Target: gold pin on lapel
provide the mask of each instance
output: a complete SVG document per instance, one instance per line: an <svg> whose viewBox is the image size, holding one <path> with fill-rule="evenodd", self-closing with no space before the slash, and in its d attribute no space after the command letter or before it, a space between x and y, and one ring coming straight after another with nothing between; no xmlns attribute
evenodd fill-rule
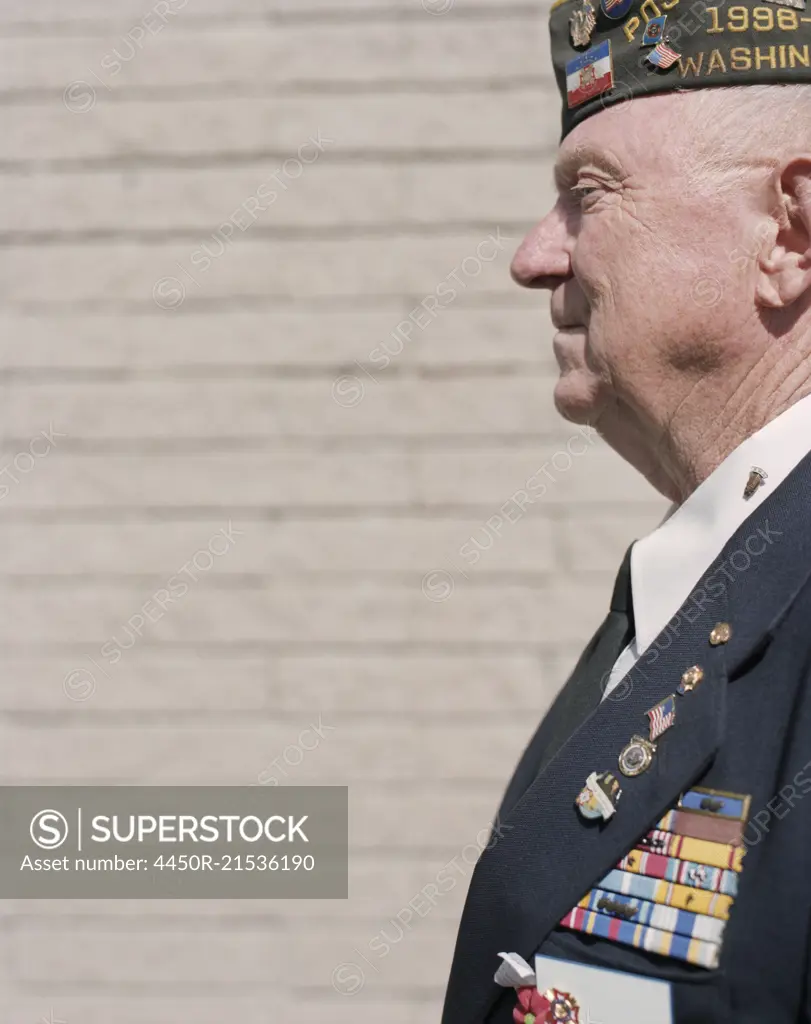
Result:
<svg viewBox="0 0 811 1024"><path fill-rule="evenodd" d="M746 500L750 499L764 483L768 476L765 471L757 467L752 467L749 474L748 480L744 489L743 496Z"/></svg>
<svg viewBox="0 0 811 1024"><path fill-rule="evenodd" d="M702 666L694 665L686 670L682 675L681 680L677 688L679 694L687 694L696 688L704 678L704 672Z"/></svg>
<svg viewBox="0 0 811 1024"><path fill-rule="evenodd" d="M712 646L718 646L726 643L731 639L732 631L730 624L725 622L718 622L709 634L709 641Z"/></svg>

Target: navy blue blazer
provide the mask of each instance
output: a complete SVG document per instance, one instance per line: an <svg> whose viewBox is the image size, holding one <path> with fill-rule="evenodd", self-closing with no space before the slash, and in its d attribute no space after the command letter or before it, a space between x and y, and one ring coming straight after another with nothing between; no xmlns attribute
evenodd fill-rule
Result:
<svg viewBox="0 0 811 1024"><path fill-rule="evenodd" d="M527 778L527 764L542 764L542 726L515 775L526 783L509 787L500 813L500 828L475 867L459 931L441 1024L510 1024L515 992L501 989L493 981L500 951L518 953L531 963L537 952L672 982L674 1024L811 1024L811 995L808 984L811 919L811 454L742 525L696 584L689 598L623 682L621 698L596 703L538 775ZM709 969L560 928L557 923L649 831L685 790L695 785L752 796L739 889L725 929L718 968ZM704 668L703 682L679 700L676 724L662 737L651 768L634 779L621 777L623 794L615 815L608 822L587 822L577 812L574 800L591 771L616 771L618 753L645 720L645 711L675 691L684 671L695 664ZM708 637L719 621L731 625L730 641L714 646Z"/></svg>

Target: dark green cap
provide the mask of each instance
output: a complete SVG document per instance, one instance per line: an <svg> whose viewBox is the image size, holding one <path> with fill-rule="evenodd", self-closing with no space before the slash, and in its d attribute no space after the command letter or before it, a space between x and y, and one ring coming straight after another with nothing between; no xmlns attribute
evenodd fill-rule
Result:
<svg viewBox="0 0 811 1024"><path fill-rule="evenodd" d="M563 100L562 137L566 136L577 123L608 106L638 96L685 88L785 83L811 83L811 11L805 11L805 0L771 0L713 4L699 0L555 0L550 13L551 48L555 75Z"/></svg>

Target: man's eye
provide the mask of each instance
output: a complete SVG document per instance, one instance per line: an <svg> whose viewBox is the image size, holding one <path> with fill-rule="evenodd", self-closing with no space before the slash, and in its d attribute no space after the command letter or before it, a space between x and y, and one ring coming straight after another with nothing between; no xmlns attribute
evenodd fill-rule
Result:
<svg viewBox="0 0 811 1024"><path fill-rule="evenodd" d="M576 200L581 201L593 193L599 191L598 186L576 185L569 190Z"/></svg>

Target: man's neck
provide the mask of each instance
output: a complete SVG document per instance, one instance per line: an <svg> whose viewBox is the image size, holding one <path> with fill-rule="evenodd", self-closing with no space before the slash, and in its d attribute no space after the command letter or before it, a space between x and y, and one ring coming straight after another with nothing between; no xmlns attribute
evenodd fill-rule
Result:
<svg viewBox="0 0 811 1024"><path fill-rule="evenodd" d="M665 496L680 504L744 441L793 405L811 393L811 362L808 357L784 350L780 357L768 359L764 357L743 373L726 394L708 394L700 387L694 388L686 400L680 404L662 435L658 450L669 485L667 490L660 489Z"/></svg>

